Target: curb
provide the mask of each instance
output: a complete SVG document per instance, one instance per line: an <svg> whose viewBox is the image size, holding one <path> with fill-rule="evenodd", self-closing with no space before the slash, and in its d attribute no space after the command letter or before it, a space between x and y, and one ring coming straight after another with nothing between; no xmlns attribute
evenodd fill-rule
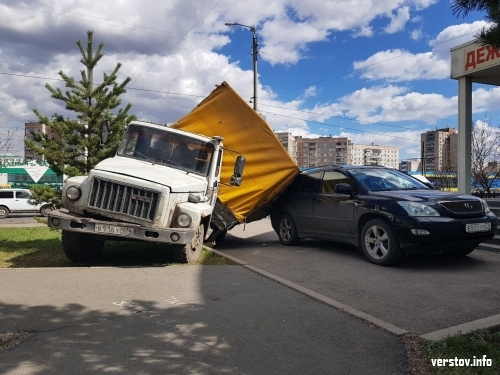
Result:
<svg viewBox="0 0 500 375"><path fill-rule="evenodd" d="M256 267L253 266L237 258L230 256L212 248L207 247L216 254L224 257L252 271L308 296L313 299L326 304L344 312L352 316L356 317L395 335L400 336L410 333L410 332L401 328L358 310L306 288Z"/></svg>
<svg viewBox="0 0 500 375"><path fill-rule="evenodd" d="M308 296L313 299L326 304L371 324L388 332L398 336L403 336L411 332L351 307L287 280L251 265L244 261L214 249L207 246L206 247L216 254L226 258L252 271ZM459 333L464 334L483 329L500 327L500 314L450 327L419 336L427 341L438 341L445 338Z"/></svg>

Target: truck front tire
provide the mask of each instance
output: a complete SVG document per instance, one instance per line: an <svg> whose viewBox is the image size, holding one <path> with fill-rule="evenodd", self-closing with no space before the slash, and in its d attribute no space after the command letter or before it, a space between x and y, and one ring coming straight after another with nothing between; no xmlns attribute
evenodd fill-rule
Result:
<svg viewBox="0 0 500 375"><path fill-rule="evenodd" d="M175 256L177 261L183 263L196 264L200 259L204 241L204 225L200 224L195 231L193 238L190 243L183 246L174 246Z"/></svg>
<svg viewBox="0 0 500 375"><path fill-rule="evenodd" d="M105 241L104 239L94 235L73 232L62 230L62 245L65 255L72 261L77 263L88 262L92 261L98 258L102 250Z"/></svg>

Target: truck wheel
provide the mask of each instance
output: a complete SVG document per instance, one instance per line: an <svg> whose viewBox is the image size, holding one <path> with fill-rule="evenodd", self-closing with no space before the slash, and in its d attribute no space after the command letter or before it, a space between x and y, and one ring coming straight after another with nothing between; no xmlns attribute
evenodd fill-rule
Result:
<svg viewBox="0 0 500 375"><path fill-rule="evenodd" d="M93 235L73 232L62 230L62 245L65 255L72 261L77 263L84 262L89 262L98 258L104 245L105 240Z"/></svg>
<svg viewBox="0 0 500 375"><path fill-rule="evenodd" d="M398 263L405 255L404 250L400 248L400 244L397 236L391 225L385 221L380 219L372 219L365 224L361 233L361 247L366 258L372 263L383 266L386 266Z"/></svg>
<svg viewBox="0 0 500 375"><path fill-rule="evenodd" d="M204 228L203 224L200 224L195 231L193 238L190 243L183 246L178 246L174 247L175 255L178 262L184 263L195 264L199 261L203 247L204 237Z"/></svg>
<svg viewBox="0 0 500 375"><path fill-rule="evenodd" d="M50 205L44 205L46 206L42 206L40 212L42 216L47 217L49 213L53 210L53 207Z"/></svg>
<svg viewBox="0 0 500 375"><path fill-rule="evenodd" d="M8 208L4 206L0 206L0 219L6 218L8 217L10 212Z"/></svg>

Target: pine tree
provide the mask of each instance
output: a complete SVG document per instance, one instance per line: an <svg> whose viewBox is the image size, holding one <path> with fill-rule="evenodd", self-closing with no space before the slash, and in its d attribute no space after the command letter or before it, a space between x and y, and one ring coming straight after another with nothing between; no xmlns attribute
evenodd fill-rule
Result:
<svg viewBox="0 0 500 375"><path fill-rule="evenodd" d="M49 165L56 173L71 176L87 174L98 162L113 155L128 123L137 117L127 114L131 107L129 102L125 107L117 109L121 104L120 95L126 92L126 85L132 80L129 76L121 83L117 83L117 75L122 63L117 64L114 70L109 74L104 73L102 82L94 83L94 68L102 57L103 43L99 44L97 51L93 50L93 31L87 31L87 45L85 49L81 41L76 41L82 56L80 62L87 68L81 71L81 78L78 82L61 71L58 73L68 89L63 93L60 88L54 88L48 84L44 85L51 93L52 98L64 101L66 109L76 113L75 119L66 118L62 115L55 113L50 119L42 114L37 108L33 110L40 122L51 127L53 136L41 133L37 134L33 133L33 141L26 141L26 146L32 149L37 153L45 156ZM110 133L104 147L101 147L100 137L102 126L105 121L109 121L110 127Z"/></svg>
<svg viewBox="0 0 500 375"><path fill-rule="evenodd" d="M500 5L498 0L454 0L452 3L452 14L458 16L462 13L465 18L470 11L486 11L486 20L491 23L489 26L484 28L478 32L475 36L482 45L490 45L500 49Z"/></svg>

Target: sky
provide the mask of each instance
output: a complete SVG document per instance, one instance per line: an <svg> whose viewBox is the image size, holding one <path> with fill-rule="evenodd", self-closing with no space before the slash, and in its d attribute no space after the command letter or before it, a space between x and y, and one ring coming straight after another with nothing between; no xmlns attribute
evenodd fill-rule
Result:
<svg viewBox="0 0 500 375"><path fill-rule="evenodd" d="M94 31L94 46L104 43L103 54L94 71L96 82L120 63L118 82L130 77L127 93L121 96L123 106L131 102L131 112L141 120L159 123L173 123L189 112L219 84L225 81L250 103L253 96L252 26L259 42L257 67L258 79L257 99L258 110L274 131L307 137L330 136L349 137L353 143L400 147L400 160L420 157L420 133L446 127L458 129L458 83L450 78L450 49L473 39L479 30L487 25L484 13L472 12L465 17L452 15L451 0L166 0L161 2L149 0L46 0L34 1L0 0L0 152L22 156L25 122L37 121L33 108L50 117L54 112L75 119L75 114L65 109L62 102L52 98L45 84L65 90L59 71L78 80L83 67L76 41L81 40L86 47L87 30ZM488 119L491 126L498 126L500 87L473 84L473 120ZM225 23L237 23L248 26L226 26Z"/></svg>

